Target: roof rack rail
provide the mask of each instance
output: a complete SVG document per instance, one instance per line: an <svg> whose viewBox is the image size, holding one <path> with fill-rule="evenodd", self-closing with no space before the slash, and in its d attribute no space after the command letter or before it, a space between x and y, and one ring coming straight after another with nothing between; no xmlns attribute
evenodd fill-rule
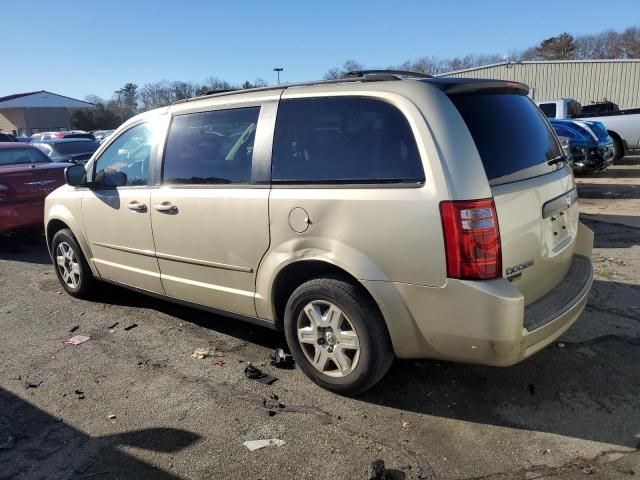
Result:
<svg viewBox="0 0 640 480"><path fill-rule="evenodd" d="M425 73L405 70L383 69L371 69L367 70L348 71L342 78L360 78L370 76L391 76L396 78L401 77L426 78L434 78L433 76Z"/></svg>
<svg viewBox="0 0 640 480"><path fill-rule="evenodd" d="M226 91L222 90L209 92L189 98L174 101L172 105L194 101L217 96L224 96L238 94L248 92L256 92L307 86L332 84L350 82L362 82L392 80L401 80L401 77L428 78L433 78L433 76L424 73L399 70L360 70L346 73L343 77L334 79L304 82L289 84L276 85L246 89L239 89Z"/></svg>

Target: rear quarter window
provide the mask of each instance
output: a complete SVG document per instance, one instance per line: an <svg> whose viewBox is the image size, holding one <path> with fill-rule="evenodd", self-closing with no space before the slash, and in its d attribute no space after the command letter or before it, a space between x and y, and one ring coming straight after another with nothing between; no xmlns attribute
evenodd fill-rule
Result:
<svg viewBox="0 0 640 480"><path fill-rule="evenodd" d="M517 180L554 171L545 163L562 155L559 144L553 131L534 103L525 95L493 93L475 94L451 95L451 99L463 118L472 136L481 158L487 176L490 181L511 176L519 172L523 174Z"/></svg>
<svg viewBox="0 0 640 480"><path fill-rule="evenodd" d="M281 101L278 110L272 160L272 183L329 184L388 183L424 183L424 171L414 136L406 118L397 108L388 103L375 99L356 97L331 97L327 98L293 99Z"/></svg>

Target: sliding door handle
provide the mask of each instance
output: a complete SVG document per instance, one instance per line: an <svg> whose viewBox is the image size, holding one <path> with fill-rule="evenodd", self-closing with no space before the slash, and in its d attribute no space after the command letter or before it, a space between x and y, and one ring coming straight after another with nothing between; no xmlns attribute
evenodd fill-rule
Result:
<svg viewBox="0 0 640 480"><path fill-rule="evenodd" d="M160 212L165 213L174 214L178 212L178 207L169 202L161 202L163 203L155 204L153 205L154 209Z"/></svg>

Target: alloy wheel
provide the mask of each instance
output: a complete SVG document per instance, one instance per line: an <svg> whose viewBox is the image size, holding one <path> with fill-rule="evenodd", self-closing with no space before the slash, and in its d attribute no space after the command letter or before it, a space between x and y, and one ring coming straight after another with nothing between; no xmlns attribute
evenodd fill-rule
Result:
<svg viewBox="0 0 640 480"><path fill-rule="evenodd" d="M56 249L56 261L58 270L63 281L67 286L74 289L78 288L80 281L80 274L81 272L78 258L73 249L67 242L60 242Z"/></svg>
<svg viewBox="0 0 640 480"><path fill-rule="evenodd" d="M344 377L350 374L357 366L360 355L360 342L356 331L352 323L342 310L330 302L322 300L314 300L306 305L300 312L297 322L297 335L302 351L311 364L320 372L331 377Z"/></svg>

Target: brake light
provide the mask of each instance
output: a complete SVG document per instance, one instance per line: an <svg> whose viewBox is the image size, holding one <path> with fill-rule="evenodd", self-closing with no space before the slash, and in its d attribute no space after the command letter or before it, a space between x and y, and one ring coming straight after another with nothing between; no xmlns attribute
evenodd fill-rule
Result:
<svg viewBox="0 0 640 480"><path fill-rule="evenodd" d="M461 201L444 201L440 203L440 210L444 234L447 269L447 276L452 278L476 280L498 278L501 274L501 246L496 211L493 198L479 200Z"/></svg>

